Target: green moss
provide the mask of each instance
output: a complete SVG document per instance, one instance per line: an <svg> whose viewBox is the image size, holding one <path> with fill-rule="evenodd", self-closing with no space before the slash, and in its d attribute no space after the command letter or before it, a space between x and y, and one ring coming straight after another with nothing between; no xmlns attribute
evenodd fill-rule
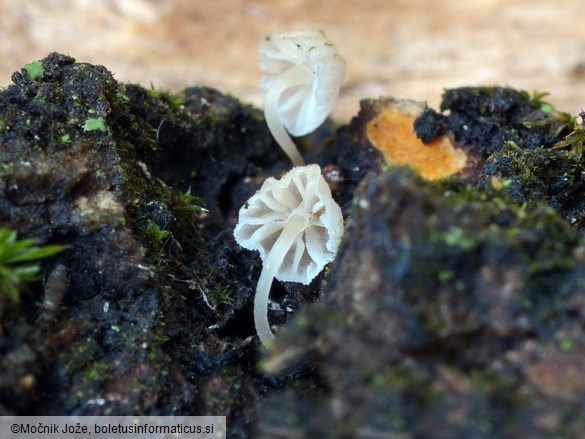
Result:
<svg viewBox="0 0 585 439"><path fill-rule="evenodd" d="M101 117L97 117L99 118L91 118L87 119L83 126L83 130L87 132L98 131L106 132L105 120Z"/></svg>
<svg viewBox="0 0 585 439"><path fill-rule="evenodd" d="M506 189L513 185L509 180L500 189L503 195L488 194L456 181L446 181L434 185L433 191L438 197L448 192L450 203L465 217L445 230L429 228L427 238L432 243L455 248L463 253L474 253L478 247L487 245L505 248L519 248L515 253L517 259L521 259L530 274L555 269L563 270L573 268L575 261L568 249L575 245L577 238L576 231L560 217L556 209L547 204L530 201L519 203L510 200ZM537 244L531 252L524 249L528 233L538 237ZM531 171L527 171L526 179L535 178Z"/></svg>
<svg viewBox="0 0 585 439"><path fill-rule="evenodd" d="M579 222L585 201L585 194L582 176L585 172L585 163L580 152L582 148L581 142L585 139L585 134L582 140L574 139L575 143L564 143L558 148L519 149L508 144L498 153L493 156L484 168L482 180L479 186L489 194L498 193L518 203L548 202L555 210L572 223ZM500 183L506 181L505 185Z"/></svg>
<svg viewBox="0 0 585 439"><path fill-rule="evenodd" d="M0 165L0 178L3 178L12 174L14 167L14 163L3 163L1 164Z"/></svg>
<svg viewBox="0 0 585 439"><path fill-rule="evenodd" d="M218 123L220 119L218 115L210 112L204 112L206 113L196 114L193 118L193 123L197 126L213 126Z"/></svg>
<svg viewBox="0 0 585 439"><path fill-rule="evenodd" d="M130 98L124 93L120 91L119 90L116 94L117 97L121 102L126 103L130 101Z"/></svg>
<svg viewBox="0 0 585 439"><path fill-rule="evenodd" d="M160 226L153 221L148 219L147 227L143 231L144 235L150 243L151 245L156 246L160 245L164 239L165 239L170 235L169 231L161 229Z"/></svg>
<svg viewBox="0 0 585 439"><path fill-rule="evenodd" d="M465 87L445 91L440 108L445 113L440 119L443 128L449 128L457 143L486 156L499 151L507 141L512 141L524 148L532 149L544 146L552 146L571 123L570 115L556 111L542 100L544 93L532 94L506 87Z"/></svg>
<svg viewBox="0 0 585 439"><path fill-rule="evenodd" d="M102 362L95 361L85 370L84 379L88 382L96 382L100 383L104 381L108 376L111 372L111 366Z"/></svg>
<svg viewBox="0 0 585 439"><path fill-rule="evenodd" d="M157 89L153 86L151 86L151 91L152 96L166 104L171 109L174 111L178 111L183 109L185 104L184 97L164 90Z"/></svg>
<svg viewBox="0 0 585 439"><path fill-rule="evenodd" d="M447 270L449 269L445 270L441 270L438 275L438 280L441 282L447 282L455 278L455 272L452 270Z"/></svg>
<svg viewBox="0 0 585 439"><path fill-rule="evenodd" d="M576 343L573 341L568 339L564 339L560 341L559 346L563 351L568 352L574 351L576 347Z"/></svg>
<svg viewBox="0 0 585 439"><path fill-rule="evenodd" d="M459 247L462 251L467 251L471 250L477 246L478 242L476 238L472 236L469 232L460 227L455 226L450 228L446 231L440 231L436 233L431 236L431 240L435 242L439 241L443 241L449 246L454 246Z"/></svg>
<svg viewBox="0 0 585 439"><path fill-rule="evenodd" d="M71 142L70 135L68 134L64 134L60 136L59 141L62 145L65 145L70 143Z"/></svg>
<svg viewBox="0 0 585 439"><path fill-rule="evenodd" d="M585 112L581 112L581 122L577 123L575 120L573 131L566 136L552 148L555 149L569 148L573 153L581 155L583 152L583 144L585 141Z"/></svg>
<svg viewBox="0 0 585 439"><path fill-rule="evenodd" d="M408 187L408 203L396 211L391 209L368 211L373 218L386 215L388 227L398 236L392 242L395 248L400 248L401 239L408 240L408 249L398 255L405 263L408 293L404 307L416 316L423 342L434 348L453 334L457 337L475 337L482 327L491 325L489 314L486 310L494 309L494 298L478 285L483 283L483 276L490 285L490 292L512 288L515 293L506 305L512 325L505 329L512 333L524 318L533 327L542 332L554 331L566 312L568 298L574 293L582 274L575 258L575 249L582 246L578 231L571 227L550 205L535 202L515 203L504 195L487 194L459 180L444 181L416 186L395 169L383 182L385 188L391 184ZM385 282L390 285L404 280L397 280L385 272ZM397 197L403 196L403 192L396 190Z"/></svg>
<svg viewBox="0 0 585 439"><path fill-rule="evenodd" d="M263 111L257 108L252 108L250 112L250 113L251 118L253 122L265 124L265 119Z"/></svg>
<svg viewBox="0 0 585 439"><path fill-rule="evenodd" d="M185 231L190 230L199 214L205 211L204 207L205 203L201 197L191 194L191 188L184 192L180 191L174 187L169 186L162 181L159 181L161 191L157 198L169 208L177 220L177 227Z"/></svg>
<svg viewBox="0 0 585 439"><path fill-rule="evenodd" d="M222 303L230 305L233 304L234 300L231 294L231 290L229 286L221 286L221 285L210 291L210 294L216 303L218 304Z"/></svg>
<svg viewBox="0 0 585 439"><path fill-rule="evenodd" d="M171 198L171 209L179 216L185 215L191 217L196 214L200 212L204 208L205 202L201 197L191 194L191 187L186 192L182 193L174 194Z"/></svg>
<svg viewBox="0 0 585 439"><path fill-rule="evenodd" d="M17 240L16 232L10 230L5 228L0 228L0 291L1 295L0 299L7 299L15 302L19 301L19 292L26 284L38 279L38 275L40 271L40 260L50 257L64 250L64 246L56 245L36 246L36 241L32 239Z"/></svg>
<svg viewBox="0 0 585 439"><path fill-rule="evenodd" d="M42 79L44 73L43 68L41 61L34 61L30 63L23 66L24 69L27 73L29 77L32 81L36 81L38 79Z"/></svg>

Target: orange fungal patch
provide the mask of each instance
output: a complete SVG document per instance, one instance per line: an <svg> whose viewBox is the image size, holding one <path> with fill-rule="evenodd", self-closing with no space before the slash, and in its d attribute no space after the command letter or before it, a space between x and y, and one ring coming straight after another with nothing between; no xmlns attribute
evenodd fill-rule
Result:
<svg viewBox="0 0 585 439"><path fill-rule="evenodd" d="M387 164L391 166L407 165L413 168L428 180L433 180L448 177L463 172L466 166L468 157L465 151L460 148L455 147L446 135L442 135L428 144L424 144L416 135L414 131L414 121L421 114L425 107L423 103L407 100L395 100L389 102L378 115L368 122L366 130L367 137L374 147L381 151Z"/></svg>

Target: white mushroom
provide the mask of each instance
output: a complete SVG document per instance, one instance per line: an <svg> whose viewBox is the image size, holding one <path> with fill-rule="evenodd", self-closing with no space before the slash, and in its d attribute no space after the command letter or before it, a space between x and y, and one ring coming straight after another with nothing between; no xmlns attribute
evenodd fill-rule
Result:
<svg viewBox="0 0 585 439"><path fill-rule="evenodd" d="M254 304L254 319L257 332L263 344L266 345L275 338L270 329L267 317L268 298L273 278L283 281L290 281L308 284L319 274L326 264L334 259L344 230L341 209L333 199L329 187L322 176L318 164L293 168L279 180L268 178L260 188L239 211L239 221L234 231L234 237L240 245L250 250L258 250L263 261L263 268L257 286Z"/></svg>
<svg viewBox="0 0 585 439"><path fill-rule="evenodd" d="M277 33L269 35L259 44L260 70L265 74L261 81L261 88L266 92L264 109L266 122L273 136L289 157L294 166L304 165L304 161L287 131L295 136L302 136L315 130L328 117L336 103L345 72L345 62L322 31L298 31L289 33Z"/></svg>

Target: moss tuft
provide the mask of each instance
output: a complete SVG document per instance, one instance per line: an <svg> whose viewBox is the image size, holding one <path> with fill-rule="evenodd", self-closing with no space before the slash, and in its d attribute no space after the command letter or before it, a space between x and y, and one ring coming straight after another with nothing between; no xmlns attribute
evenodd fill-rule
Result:
<svg viewBox="0 0 585 439"><path fill-rule="evenodd" d="M35 239L29 239L17 240L17 236L16 232L5 228L0 228L0 302L7 299L16 302L20 300L19 292L25 285L38 279L38 275L40 271L40 260L53 256L64 250L65 246L57 245L37 246Z"/></svg>

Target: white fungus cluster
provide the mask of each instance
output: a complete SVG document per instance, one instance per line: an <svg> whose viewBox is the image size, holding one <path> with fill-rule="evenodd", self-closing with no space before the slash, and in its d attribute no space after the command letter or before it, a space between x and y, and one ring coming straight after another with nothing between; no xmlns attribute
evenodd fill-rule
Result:
<svg viewBox="0 0 585 439"><path fill-rule="evenodd" d="M272 135L291 160L294 167L279 180L268 178L261 187L240 210L238 223L234 232L235 239L244 248L259 251L263 265L254 300L254 319L258 336L265 346L275 339L267 319L268 298L273 279L309 284L335 256L344 230L341 209L334 200L317 164L304 166L304 160L287 132L297 136L308 134L324 122L335 106L345 72L345 62L322 31L300 31L289 33L270 34L259 46L260 68L265 75L260 84L265 91L265 118Z"/></svg>

